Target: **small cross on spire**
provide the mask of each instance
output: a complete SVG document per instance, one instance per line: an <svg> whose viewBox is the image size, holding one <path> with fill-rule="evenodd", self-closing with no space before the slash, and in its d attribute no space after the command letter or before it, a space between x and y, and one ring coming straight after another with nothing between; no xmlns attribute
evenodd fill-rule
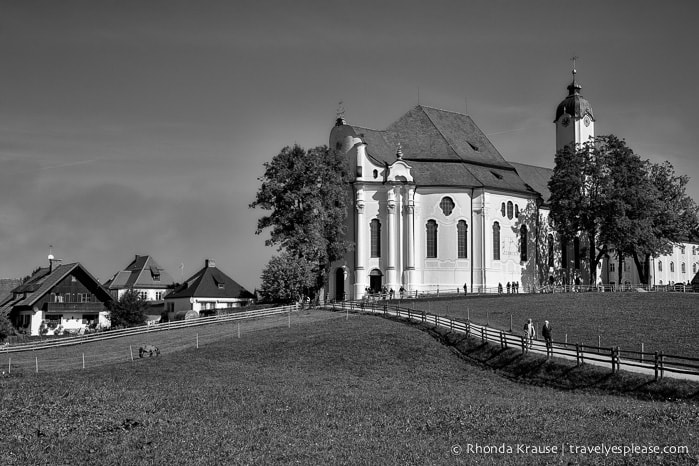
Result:
<svg viewBox="0 0 699 466"><path fill-rule="evenodd" d="M573 76L573 80L575 80L576 70L576 59L580 58L576 56L572 56L571 60L573 64L572 71Z"/></svg>
<svg viewBox="0 0 699 466"><path fill-rule="evenodd" d="M345 120L344 117L345 111L343 103L343 101L339 101L336 116L336 126L341 126L345 124Z"/></svg>

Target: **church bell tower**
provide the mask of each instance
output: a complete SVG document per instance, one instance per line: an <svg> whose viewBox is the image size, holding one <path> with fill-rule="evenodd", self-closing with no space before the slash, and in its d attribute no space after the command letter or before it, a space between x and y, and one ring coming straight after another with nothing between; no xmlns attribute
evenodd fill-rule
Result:
<svg viewBox="0 0 699 466"><path fill-rule="evenodd" d="M580 93L581 87L576 81L575 57L574 57L572 70L573 78L571 84L567 86L569 94L557 107L556 114L554 122L556 126L556 149L557 151L568 145L577 145L586 142L590 137L594 137L594 125L595 121L590 103Z"/></svg>

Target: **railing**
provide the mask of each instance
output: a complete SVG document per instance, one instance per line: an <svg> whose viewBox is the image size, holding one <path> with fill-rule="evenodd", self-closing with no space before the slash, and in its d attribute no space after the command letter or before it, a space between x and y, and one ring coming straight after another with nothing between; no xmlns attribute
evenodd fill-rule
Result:
<svg viewBox="0 0 699 466"><path fill-rule="evenodd" d="M655 380L661 379L665 374L678 376L687 375L699 378L699 359L682 356L668 355L661 352L652 353L622 350L618 347L602 348L564 342L552 341L552 345L548 351L551 355L573 360L579 366L587 362L592 362L598 365L610 366L613 373L619 371L621 367L634 368L640 372L654 375ZM386 302L369 302L361 301L334 303L327 305L335 311L354 312L367 312L388 317L402 318L447 329L480 339L484 342L499 344L503 349L512 348L520 349L522 353L533 352L543 355L547 354L546 342L536 339L529 341L522 335L518 335L505 330L451 319L417 310L402 307Z"/></svg>
<svg viewBox="0 0 699 466"><path fill-rule="evenodd" d="M295 305L281 307L239 312L208 317L202 317L194 319L155 324L115 330L110 330L78 336L49 339L37 342L0 346L0 353L8 353L32 351L43 349L77 345L95 341L101 341L134 335L207 325L216 323L258 318L289 313L298 309Z"/></svg>
<svg viewBox="0 0 699 466"><path fill-rule="evenodd" d="M89 311L93 311L96 313L106 310L104 304L100 302L49 302L47 305L47 312L59 312L78 311L82 312Z"/></svg>

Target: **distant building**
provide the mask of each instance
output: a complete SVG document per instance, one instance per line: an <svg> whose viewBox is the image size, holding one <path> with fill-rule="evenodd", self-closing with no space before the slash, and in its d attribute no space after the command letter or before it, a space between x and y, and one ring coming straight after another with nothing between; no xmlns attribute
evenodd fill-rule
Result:
<svg viewBox="0 0 699 466"><path fill-rule="evenodd" d="M11 295L0 303L0 314L7 316L16 328L31 335L39 335L44 328L49 335L63 330L79 332L89 327L109 327L108 313L106 305L113 299L110 293L79 263L56 265L52 259L49 267L39 269L31 275L27 281L12 289Z"/></svg>
<svg viewBox="0 0 699 466"><path fill-rule="evenodd" d="M216 267L214 260L207 259L203 268L198 271L172 292L165 297L166 307L171 320L175 315L192 311L201 316L215 315L220 309L229 309L246 306L253 302L255 296Z"/></svg>
<svg viewBox="0 0 699 466"><path fill-rule="evenodd" d="M135 257L126 268L118 272L111 278L104 285L116 300L120 299L125 292L132 289L140 295L142 299L152 304L157 303L163 303L165 296L173 286L175 282L171 276L149 255L135 255Z"/></svg>

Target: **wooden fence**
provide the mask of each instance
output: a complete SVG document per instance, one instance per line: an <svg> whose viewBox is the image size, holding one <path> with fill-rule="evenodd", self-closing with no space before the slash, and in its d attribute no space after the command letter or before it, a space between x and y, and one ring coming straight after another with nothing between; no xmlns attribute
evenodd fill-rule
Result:
<svg viewBox="0 0 699 466"><path fill-rule="evenodd" d="M687 376L699 378L699 358L663 354L663 352L643 352L622 350L618 347L601 348L587 345L553 341L550 350L552 355L576 361L577 366L590 362L599 365L610 366L613 373L618 371L623 367L639 372L654 375L655 380L659 380L665 375L679 377ZM390 317L400 318L448 329L487 342L497 344L504 348L518 349L523 353L532 352L547 355L546 341L535 339L528 343L524 336L501 329L475 324L468 320L464 322L395 305L387 302L362 301L334 303L329 306L335 311L370 313Z"/></svg>
<svg viewBox="0 0 699 466"><path fill-rule="evenodd" d="M84 344L90 342L101 341L135 335L166 331L232 321L251 319L290 313L297 310L297 305L287 306L249 311L245 311L200 318L141 326L116 330L108 330L86 335L53 338L27 343L0 346L0 354L32 351Z"/></svg>

